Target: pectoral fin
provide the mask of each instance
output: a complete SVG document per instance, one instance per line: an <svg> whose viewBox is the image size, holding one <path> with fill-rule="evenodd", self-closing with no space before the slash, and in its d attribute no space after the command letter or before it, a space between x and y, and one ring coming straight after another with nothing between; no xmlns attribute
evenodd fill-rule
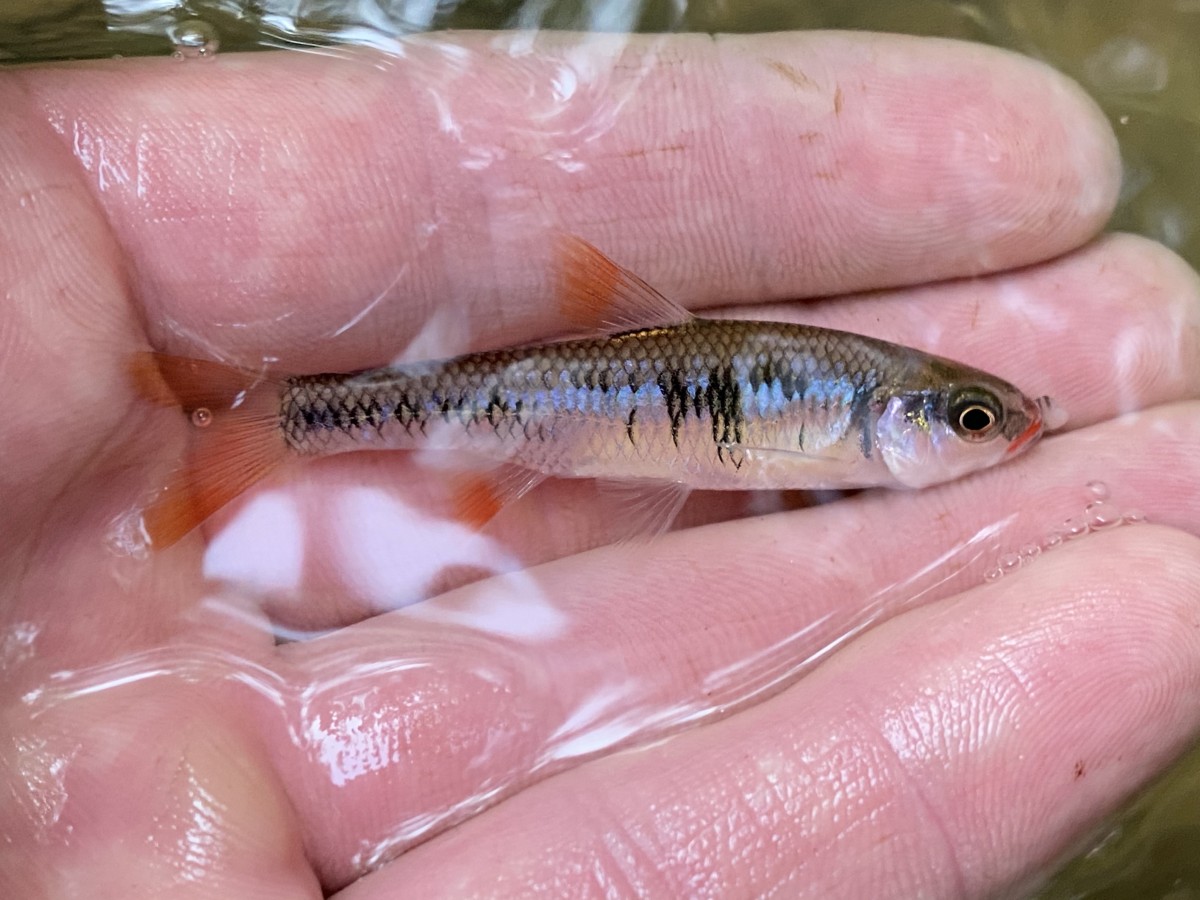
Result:
<svg viewBox="0 0 1200 900"><path fill-rule="evenodd" d="M676 482L648 480L617 480L599 479L596 484L602 492L616 501L619 507L623 535L618 543L655 537L667 531L674 522L691 492L691 487Z"/></svg>

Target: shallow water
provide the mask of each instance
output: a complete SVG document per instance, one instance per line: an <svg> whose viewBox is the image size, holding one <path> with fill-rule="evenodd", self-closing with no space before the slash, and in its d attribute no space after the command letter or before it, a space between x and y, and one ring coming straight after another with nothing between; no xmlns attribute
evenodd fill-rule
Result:
<svg viewBox="0 0 1200 900"><path fill-rule="evenodd" d="M1200 265L1200 168L1193 163L1200 134L1200 3L1113 3L1069 2L798 2L594 4L566 3L280 3L264 0L247 12L232 2L161 4L65 2L9 1L0 14L0 56L17 61L175 53L183 64L218 53L266 47L368 44L387 50L398 35L437 28L545 27L608 30L754 31L817 28L869 29L961 38L1007 47L1045 60L1080 81L1101 104L1120 138L1126 181L1112 228L1140 233L1171 246L1194 266ZM1101 831L1100 836L1042 891L1045 897L1200 897L1200 872L1193 849L1200 843L1200 756L1193 754ZM529 771L547 770L633 738L657 736L748 701L791 677L828 645L808 634L712 671L697 695L654 704L654 687L637 687L645 706L611 710L628 686L607 680L608 660L577 660L590 689ZM531 610L525 605L518 633L507 610L488 607L495 624L486 637L493 671L476 672L468 691L498 683L521 686L526 704L554 695L520 642L536 635L539 654L570 654L572 631L552 606ZM420 521L426 539L441 538L463 556L429 567L409 566L410 581L378 581L360 587L363 601L393 608L433 591L441 569L454 566L502 574L517 597L521 565L495 546L462 546L461 537ZM374 763L358 754L346 711L355 701L332 697L305 699L341 712L311 718L305 739L329 755L331 769L348 781ZM956 572L991 580L1053 546L1005 548L987 528L949 552ZM895 612L938 582L948 560L937 557L917 566L876 602L883 613ZM434 613L412 615L450 628L481 621L469 592ZM49 705L109 681L111 673L93 672L46 689ZM408 666L431 666L461 657L474 638L463 632L464 646L448 640ZM389 839L362 851L380 858L432 823L400 823ZM1084 505L1108 500L1080 484L1078 514L1105 528L1112 510ZM274 686L271 677L238 662L235 676L269 699ZM17 661L37 636L15 631L0 646L4 659ZM394 514L379 497L360 494L346 502L371 507L375 517ZM245 562L232 553L221 557L219 576L234 581ZM817 623L827 635L846 634L865 623L834 620ZM388 550L358 545L372 571ZM344 683L331 677L321 689L335 696ZM496 787L484 783L477 793L482 804ZM335 669L343 662L335 652L326 663ZM280 587L269 582L258 585L268 595ZM348 667L339 678L350 682L356 673ZM295 636L304 636L306 623L298 622ZM464 810L446 811L447 822ZM521 708L508 711L519 722Z"/></svg>

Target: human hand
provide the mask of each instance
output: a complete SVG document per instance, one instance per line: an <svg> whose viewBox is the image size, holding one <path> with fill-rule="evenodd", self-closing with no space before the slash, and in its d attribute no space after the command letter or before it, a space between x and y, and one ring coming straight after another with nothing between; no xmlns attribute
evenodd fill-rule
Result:
<svg viewBox="0 0 1200 900"><path fill-rule="evenodd" d="M391 66L305 55L226 56L208 64L129 61L4 72L0 367L7 407L0 443L3 712L0 896L310 896L344 888L346 897L643 894L663 896L986 894L1029 878L1183 747L1197 728L1197 464L1197 283L1168 251L1131 236L1091 239L1115 202L1119 170L1111 134L1086 99L1044 67L981 47L895 37L785 34L733 38L467 35L417 41ZM762 499L708 497L690 515L713 523L640 544L598 548L620 535L620 511L586 484L549 484L506 511L484 538L427 518L411 459L346 457L313 464L172 550L145 560L115 556L105 536L183 446L182 417L143 408L123 376L126 353L140 348L278 361L281 371L347 370L384 361L412 340L494 347L548 336L558 328L543 240L549 227L578 232L671 296L704 307L874 291L855 297L749 311L858 330L963 360L1055 398L1071 415L1070 427L1013 463L932 491L870 493L823 506L739 519ZM983 572L1081 509L1093 480L1158 523L1088 535L986 586ZM463 586L405 610L384 612L420 592ZM277 645L275 635L324 629L323 638ZM607 751L681 731L634 754Z"/></svg>

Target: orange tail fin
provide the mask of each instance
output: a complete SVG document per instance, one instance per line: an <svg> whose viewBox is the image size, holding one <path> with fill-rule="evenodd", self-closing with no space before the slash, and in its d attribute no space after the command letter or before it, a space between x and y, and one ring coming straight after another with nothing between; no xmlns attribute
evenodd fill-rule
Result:
<svg viewBox="0 0 1200 900"><path fill-rule="evenodd" d="M214 513L276 469L284 461L287 450L279 423L281 385L254 372L209 361L184 358L142 351L131 358L128 371L140 396L160 406L179 406L192 422L190 445L186 460L142 513L142 524L153 548L162 549L177 542Z"/></svg>

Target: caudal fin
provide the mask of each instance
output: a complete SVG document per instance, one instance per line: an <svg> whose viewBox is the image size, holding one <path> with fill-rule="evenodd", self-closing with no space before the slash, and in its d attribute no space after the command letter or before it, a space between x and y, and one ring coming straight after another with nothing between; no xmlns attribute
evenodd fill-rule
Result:
<svg viewBox="0 0 1200 900"><path fill-rule="evenodd" d="M264 379L259 373L206 360L191 359L142 351L130 358L129 373L139 395L160 406L179 406L191 421L190 445L184 462L142 512L142 526L154 550L171 546L220 509L277 468L284 461L287 450L279 424L280 382Z"/></svg>

